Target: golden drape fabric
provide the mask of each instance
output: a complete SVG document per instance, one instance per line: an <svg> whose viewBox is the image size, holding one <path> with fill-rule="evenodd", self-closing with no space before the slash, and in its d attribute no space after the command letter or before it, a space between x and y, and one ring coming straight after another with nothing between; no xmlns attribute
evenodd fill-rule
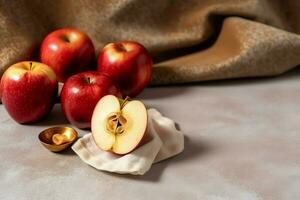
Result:
<svg viewBox="0 0 300 200"><path fill-rule="evenodd" d="M124 40L135 40L145 45L149 50L155 61L152 85L183 83L232 78L277 75L295 67L300 64L300 1L290 0L157 0L18 0L10 1L0 0L0 61L1 75L8 66L20 60L37 59L38 45L47 33L58 28L67 27L75 27L87 33L94 42L97 52L108 42Z"/></svg>

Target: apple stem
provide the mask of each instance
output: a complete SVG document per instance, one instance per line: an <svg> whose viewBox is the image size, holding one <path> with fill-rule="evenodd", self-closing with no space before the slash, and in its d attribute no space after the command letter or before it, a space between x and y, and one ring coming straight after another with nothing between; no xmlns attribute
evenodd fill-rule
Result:
<svg viewBox="0 0 300 200"><path fill-rule="evenodd" d="M120 43L116 44L115 44L117 49L120 51L125 52L127 52L127 50L125 46L126 45L124 45Z"/></svg>
<svg viewBox="0 0 300 200"><path fill-rule="evenodd" d="M30 67L30 71L31 71L33 67L33 63L31 62L29 63Z"/></svg>
<svg viewBox="0 0 300 200"><path fill-rule="evenodd" d="M89 85L91 83L91 79L92 78L88 77L87 76L86 81Z"/></svg>
<svg viewBox="0 0 300 200"><path fill-rule="evenodd" d="M123 101L121 105L121 110L123 108L128 101L129 100L129 96L126 96L126 97Z"/></svg>

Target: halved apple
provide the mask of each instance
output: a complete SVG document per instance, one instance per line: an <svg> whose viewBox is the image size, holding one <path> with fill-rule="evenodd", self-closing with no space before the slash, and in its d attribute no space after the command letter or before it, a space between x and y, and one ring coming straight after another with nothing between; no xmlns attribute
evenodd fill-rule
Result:
<svg viewBox="0 0 300 200"><path fill-rule="evenodd" d="M92 135L97 146L103 150L110 151L121 155L129 153L139 146L141 142L146 135L147 121L147 112L145 106L141 101L135 100L130 101L127 99L123 100L119 99L115 96L111 95L106 95L98 102L94 110L91 123Z"/></svg>

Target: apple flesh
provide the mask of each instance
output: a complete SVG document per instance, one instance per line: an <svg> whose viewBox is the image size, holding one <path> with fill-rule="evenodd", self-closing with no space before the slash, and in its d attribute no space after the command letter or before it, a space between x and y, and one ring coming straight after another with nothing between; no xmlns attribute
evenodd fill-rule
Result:
<svg viewBox="0 0 300 200"><path fill-rule="evenodd" d="M95 50L91 40L87 35L74 28L63 28L50 33L43 41L41 45L40 52L40 58L41 62L46 64L50 66L55 72L60 82L64 82L67 78L74 74L84 71L86 71L91 64L95 56Z"/></svg>
<svg viewBox="0 0 300 200"><path fill-rule="evenodd" d="M126 100L120 100L115 96L111 95L107 95L100 100L97 104L93 113L92 120L92 135L97 146L103 150L112 152L118 154L122 155L127 154L131 152L138 147L141 142L146 135L147 121L147 113L146 109L144 105L141 101L135 100L130 101Z"/></svg>
<svg viewBox="0 0 300 200"><path fill-rule="evenodd" d="M51 68L44 64L36 62L24 61L25 62L20 62L13 65L6 70L2 77L0 87L2 102L10 115L14 120L20 123L30 123L38 121L50 112L54 104L57 95L58 85L55 73Z"/></svg>
<svg viewBox="0 0 300 200"><path fill-rule="evenodd" d="M102 72L107 74L120 85L121 90L124 98L125 96L133 97L139 94L149 83L151 79L152 71L152 59L148 52L144 46L136 42L130 41L126 41L124 42L120 42L107 44L101 51L98 58L98 71Z"/></svg>
<svg viewBox="0 0 300 200"><path fill-rule="evenodd" d="M94 109L97 103L103 96L111 94L116 96L121 97L121 93L117 85L107 76L94 71L89 71L87 72L83 72L76 75L71 76L65 83L62 89L61 96L61 103L63 112L68 120L70 122L77 127L83 129L91 127L91 120Z"/></svg>

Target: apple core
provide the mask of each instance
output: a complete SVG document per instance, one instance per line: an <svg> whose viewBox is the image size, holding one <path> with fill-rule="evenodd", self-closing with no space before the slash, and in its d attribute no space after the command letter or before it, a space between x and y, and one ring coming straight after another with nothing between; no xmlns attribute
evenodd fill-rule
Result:
<svg viewBox="0 0 300 200"><path fill-rule="evenodd" d="M120 105L120 112L113 112L108 115L106 123L106 128L109 133L116 134L121 134L125 131L127 122L127 120L122 113L122 110L127 102L128 102L129 97L127 96L124 100L120 99L119 100L121 104Z"/></svg>
<svg viewBox="0 0 300 200"><path fill-rule="evenodd" d="M125 131L127 120L122 114L123 113L118 112L114 112L110 114L109 115L107 119L106 126L107 131L113 134L121 134Z"/></svg>

